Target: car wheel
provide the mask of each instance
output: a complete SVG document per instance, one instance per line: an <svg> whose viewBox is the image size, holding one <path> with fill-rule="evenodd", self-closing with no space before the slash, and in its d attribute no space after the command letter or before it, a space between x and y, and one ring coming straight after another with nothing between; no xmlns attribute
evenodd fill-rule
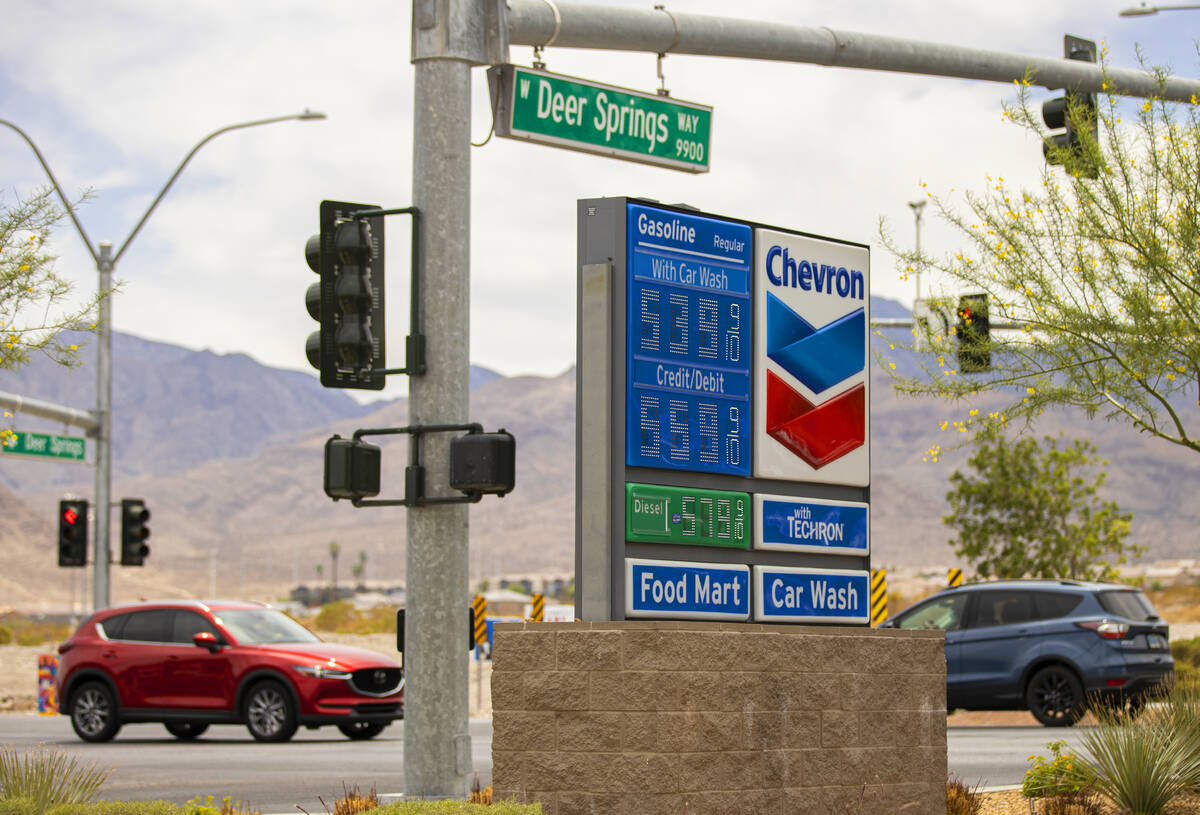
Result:
<svg viewBox="0 0 1200 815"><path fill-rule="evenodd" d="M250 733L256 740L268 742L280 742L289 740L294 734L298 725L296 711L288 691L280 682L268 680L256 684L248 693L245 704L245 720Z"/></svg>
<svg viewBox="0 0 1200 815"><path fill-rule="evenodd" d="M206 723L201 723L182 721L173 721L164 723L166 730L173 736L181 740L188 741L196 739L208 729L209 725Z"/></svg>
<svg viewBox="0 0 1200 815"><path fill-rule="evenodd" d="M380 734L386 728L387 723L372 722L366 721L353 722L355 723L337 725L338 729L351 740L369 740Z"/></svg>
<svg viewBox="0 0 1200 815"><path fill-rule="evenodd" d="M1071 726L1084 714L1084 695L1082 686L1079 680L1069 668L1059 665L1053 665L1040 670L1030 679L1026 691L1026 703L1030 711L1040 723L1046 726Z"/></svg>
<svg viewBox="0 0 1200 815"><path fill-rule="evenodd" d="M69 711L73 728L78 736L86 742L102 742L111 740L121 727L117 714L117 701L112 691L103 682L91 681L83 684L72 694Z"/></svg>

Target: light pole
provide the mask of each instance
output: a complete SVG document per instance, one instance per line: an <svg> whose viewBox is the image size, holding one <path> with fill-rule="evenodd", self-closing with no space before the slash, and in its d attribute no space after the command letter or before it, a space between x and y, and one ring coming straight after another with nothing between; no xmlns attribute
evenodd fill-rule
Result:
<svg viewBox="0 0 1200 815"><path fill-rule="evenodd" d="M915 273L915 292L914 307L920 299L920 275L922 262L921 257L920 231L921 225L922 212L927 202L926 198L920 200L908 202L909 207L913 210L915 222L916 248L917 262Z"/></svg>
<svg viewBox="0 0 1200 815"><path fill-rule="evenodd" d="M95 414L96 462L94 497L96 510L93 595L93 606L97 611L110 605L110 540L112 347L111 326L111 301L107 295L112 287L112 275L116 264L192 157L206 144L217 136L230 131L291 120L317 120L326 118L325 114L306 110L301 113L234 124L217 129L201 139L182 160L114 255L111 243L103 242L94 246L38 147L26 133L13 123L0 118L0 123L16 131L32 149L98 268L100 297L97 325L97 398Z"/></svg>
<svg viewBox="0 0 1200 815"><path fill-rule="evenodd" d="M1152 6L1148 6L1143 2L1140 6L1127 8L1120 11L1118 16L1127 17L1133 17L1148 16L1156 14L1161 11L1180 10L1200 10L1200 5L1196 4L1183 4Z"/></svg>

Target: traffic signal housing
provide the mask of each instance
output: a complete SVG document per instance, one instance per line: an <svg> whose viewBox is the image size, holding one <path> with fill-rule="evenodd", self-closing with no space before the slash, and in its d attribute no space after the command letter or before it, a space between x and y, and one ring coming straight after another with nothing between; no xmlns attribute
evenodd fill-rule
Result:
<svg viewBox="0 0 1200 815"><path fill-rule="evenodd" d="M306 355L313 367L319 370L322 385L326 387L382 390L385 384L384 249L384 222L382 218L357 217L355 213L381 209L376 205L329 201L322 201L319 212L319 234L309 237L304 252L309 266L321 279L308 288L305 298L307 311L321 326L306 341Z"/></svg>
<svg viewBox="0 0 1200 815"><path fill-rule="evenodd" d="M59 504L58 527L58 566L63 567L86 567L88 529L87 524L88 500L61 500Z"/></svg>
<svg viewBox="0 0 1200 815"><path fill-rule="evenodd" d="M146 541L150 536L148 524L150 513L142 499L123 499L121 503L121 566L142 566L150 551Z"/></svg>
<svg viewBox="0 0 1200 815"><path fill-rule="evenodd" d="M1043 102L1042 115L1045 125L1052 130L1064 131L1050 134L1043 143L1043 152L1047 162L1051 164L1062 164L1069 172L1084 177L1093 178L1097 177L1097 168L1088 151L1081 134L1083 128L1087 129L1091 143L1095 144L1099 137L1095 94L1079 92L1068 88L1063 95ZM1096 42L1065 34L1064 41L1064 58L1073 60L1097 62Z"/></svg>
<svg viewBox="0 0 1200 815"><path fill-rule="evenodd" d="M957 356L958 370L963 373L979 373L991 370L990 333L990 325L987 294L961 295L956 313L955 333L957 341Z"/></svg>

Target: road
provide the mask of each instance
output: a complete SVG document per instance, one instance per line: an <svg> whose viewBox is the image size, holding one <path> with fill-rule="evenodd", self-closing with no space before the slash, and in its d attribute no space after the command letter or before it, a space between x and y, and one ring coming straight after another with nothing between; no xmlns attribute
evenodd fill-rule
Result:
<svg viewBox="0 0 1200 815"><path fill-rule="evenodd" d="M77 740L66 718L16 714L0 716L0 744L28 748L38 744L56 745L79 759L114 769L101 793L104 799L163 799L182 804L197 796L230 796L266 813L297 813L297 804L313 815L326 812L321 799L330 805L347 789L376 790L381 794L402 792L403 723L394 724L372 742L349 742L336 729L300 730L289 744L264 744L253 741L243 726L215 726L194 743L181 742L168 735L160 724L125 725L115 740L106 744L88 744ZM1046 743L1063 738L1071 749L1079 746L1082 728L1004 727L952 727L948 733L949 771L970 786L994 787L1019 784L1028 766L1027 756L1036 753L1047 754ZM491 720L471 720L473 758L483 786L491 783Z"/></svg>
<svg viewBox="0 0 1200 815"><path fill-rule="evenodd" d="M126 724L113 741L102 744L86 744L76 737L66 716L0 715L0 744L27 748L40 744L53 745L82 760L114 769L100 795L105 799L162 799L181 804L194 797L212 795L218 800L227 794L265 813L297 813L297 804L313 815L326 813L322 798L332 811L334 801L357 786L365 793L373 787L381 794L401 792L403 784L403 723L395 723L372 741L351 742L333 727L299 731L291 742L280 744L255 743L244 726L217 726L210 729L193 743L176 741L158 724ZM491 720L471 720L473 762L479 770L482 785L491 784Z"/></svg>

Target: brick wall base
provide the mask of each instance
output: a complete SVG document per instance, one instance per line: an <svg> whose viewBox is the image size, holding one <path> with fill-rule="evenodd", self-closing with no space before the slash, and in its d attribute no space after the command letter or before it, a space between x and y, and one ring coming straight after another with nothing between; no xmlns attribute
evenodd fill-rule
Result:
<svg viewBox="0 0 1200 815"><path fill-rule="evenodd" d="M945 678L942 632L676 622L497 623L493 650L493 785L497 798L541 803L547 815L740 815L864 815L944 813L947 772Z"/></svg>

